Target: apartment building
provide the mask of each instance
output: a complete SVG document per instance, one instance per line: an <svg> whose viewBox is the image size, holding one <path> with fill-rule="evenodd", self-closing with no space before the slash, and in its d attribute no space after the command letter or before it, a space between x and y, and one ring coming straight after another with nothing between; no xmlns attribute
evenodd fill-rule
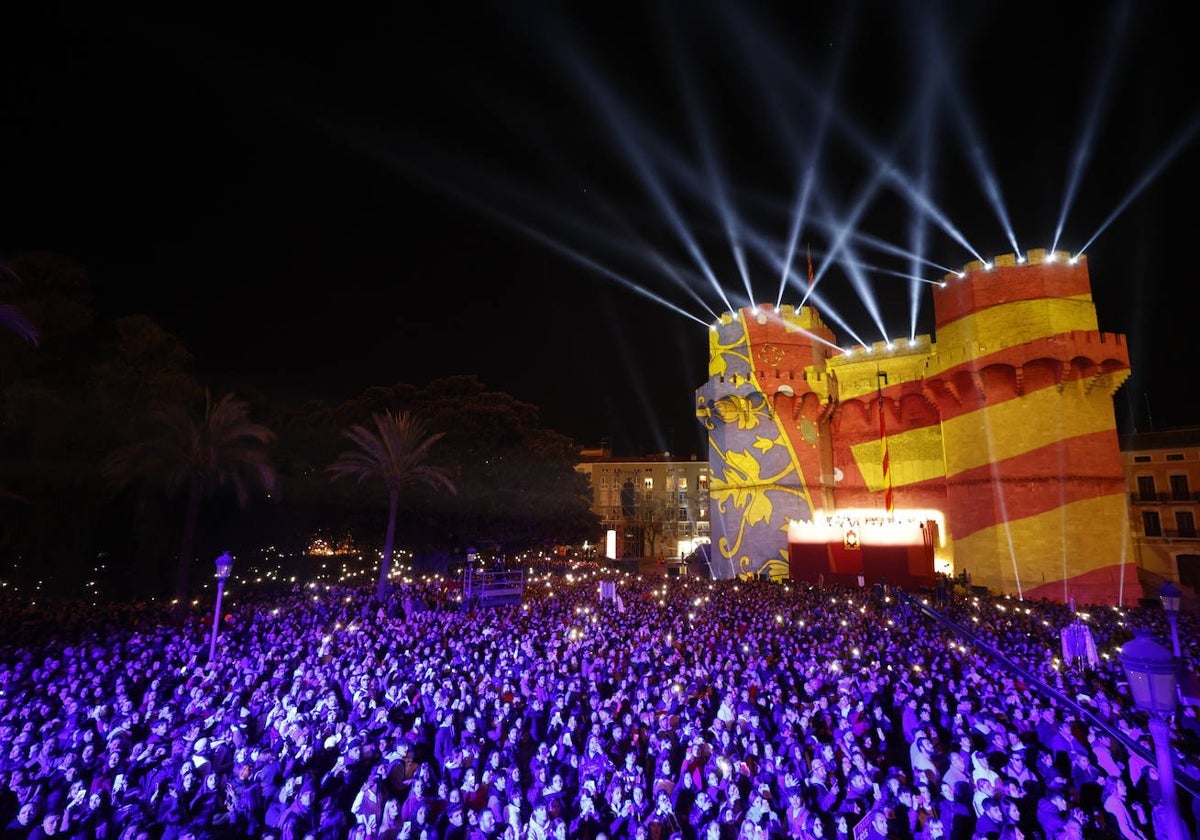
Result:
<svg viewBox="0 0 1200 840"><path fill-rule="evenodd" d="M590 478L593 495L592 510L602 519L601 554L607 551L607 535L611 532L614 538L613 550L617 558L656 557L668 562L686 557L710 539L709 483L711 475L707 461L673 459L669 452L634 458L613 458L608 448L582 451L583 459L576 469Z"/></svg>
<svg viewBox="0 0 1200 840"><path fill-rule="evenodd" d="M1196 524L1200 508L1200 427L1128 434L1120 436L1120 448L1130 507L1130 521L1136 562L1147 590L1152 592L1163 580L1171 580L1200 594L1200 540Z"/></svg>

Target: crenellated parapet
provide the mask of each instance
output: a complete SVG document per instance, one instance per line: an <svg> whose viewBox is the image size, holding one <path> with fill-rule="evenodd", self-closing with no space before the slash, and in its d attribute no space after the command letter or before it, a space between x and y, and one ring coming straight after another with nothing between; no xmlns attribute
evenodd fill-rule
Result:
<svg viewBox="0 0 1200 840"><path fill-rule="evenodd" d="M1098 326L1086 258L1073 258L1062 252L1031 251L1024 262L1010 255L989 264L976 262L968 264L962 272L947 275L942 284L933 290L937 342L942 348L974 347L984 354L1051 335L1062 335L1073 331L1098 332Z"/></svg>
<svg viewBox="0 0 1200 840"><path fill-rule="evenodd" d="M895 390L892 386L922 381L933 346L930 335L919 335L912 338L900 339L850 347L827 361L826 370L837 380L840 401L859 398L865 395L874 396L881 387L890 393Z"/></svg>

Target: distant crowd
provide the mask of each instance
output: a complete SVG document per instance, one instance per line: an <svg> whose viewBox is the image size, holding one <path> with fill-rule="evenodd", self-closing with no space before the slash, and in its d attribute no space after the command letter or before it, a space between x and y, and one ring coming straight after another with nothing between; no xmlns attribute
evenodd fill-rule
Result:
<svg viewBox="0 0 1200 840"><path fill-rule="evenodd" d="M961 587L936 600L938 610L1092 712L1084 717L1041 693L962 637L888 593L767 583L623 575L585 564L565 574L532 574L521 605L465 610L454 587L436 578L397 584L383 603L365 589L313 585L270 600L232 599L211 664L206 621L150 606L0 605L0 821L4 838L364 838L388 840L1049 840L1165 838L1166 818L1146 718L1133 708L1115 650L1143 625L1169 639L1160 611L1103 608L1085 615L1099 655L1096 664L1064 661L1058 633L1082 616L1061 605L970 596ZM1200 729L1195 707L1183 706L1170 722L1179 775L1198 764ZM1197 836L1196 803L1180 788L1184 836ZM1095 720L1104 721L1152 758L1127 749ZM1191 615L1179 627L1194 669ZM616 581L616 598L600 599L600 581Z"/></svg>

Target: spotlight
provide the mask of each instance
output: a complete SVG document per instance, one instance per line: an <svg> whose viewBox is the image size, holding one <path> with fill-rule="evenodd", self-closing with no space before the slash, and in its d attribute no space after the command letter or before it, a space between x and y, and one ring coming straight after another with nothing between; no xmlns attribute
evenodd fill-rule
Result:
<svg viewBox="0 0 1200 840"><path fill-rule="evenodd" d="M966 273L962 271L959 272L957 272L957 276L960 280L961 279L965 278Z"/></svg>
<svg viewBox="0 0 1200 840"><path fill-rule="evenodd" d="M984 269L990 271L993 267L993 263L991 262L986 262L982 265Z"/></svg>
<svg viewBox="0 0 1200 840"><path fill-rule="evenodd" d="M938 284L940 288L945 288L947 284L945 283L947 282L943 281Z"/></svg>

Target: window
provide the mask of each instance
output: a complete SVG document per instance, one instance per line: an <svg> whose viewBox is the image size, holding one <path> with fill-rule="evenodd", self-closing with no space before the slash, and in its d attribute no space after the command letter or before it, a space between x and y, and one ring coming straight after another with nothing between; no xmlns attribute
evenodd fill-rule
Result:
<svg viewBox="0 0 1200 840"><path fill-rule="evenodd" d="M704 507L701 507L698 512L698 520L708 520L708 509Z"/></svg>
<svg viewBox="0 0 1200 840"><path fill-rule="evenodd" d="M678 490L686 492L688 488L688 481L686 476L681 476L678 480Z"/></svg>
<svg viewBox="0 0 1200 840"><path fill-rule="evenodd" d="M1162 531L1159 513L1155 511L1143 511L1142 515L1143 523L1143 530L1146 537L1158 537L1162 536Z"/></svg>
<svg viewBox="0 0 1200 840"><path fill-rule="evenodd" d="M680 492L678 495L678 503L681 505L685 505L687 502L687 492Z"/></svg>
<svg viewBox="0 0 1200 840"><path fill-rule="evenodd" d="M702 473L697 478L697 485L699 490L707 492L709 485L709 475L706 473Z"/></svg>
<svg viewBox="0 0 1200 840"><path fill-rule="evenodd" d="M1153 476L1137 476L1139 498L1143 500L1152 500L1156 499L1156 494L1155 481Z"/></svg>
<svg viewBox="0 0 1200 840"><path fill-rule="evenodd" d="M1134 463L1151 463L1151 457L1147 455L1135 455L1133 459Z"/></svg>
<svg viewBox="0 0 1200 840"><path fill-rule="evenodd" d="M1182 538L1194 538L1196 535L1195 522L1193 513L1189 511L1177 511L1175 514L1176 525L1178 536Z"/></svg>
<svg viewBox="0 0 1200 840"><path fill-rule="evenodd" d="M1171 453L1166 455L1166 461L1171 462L1178 462L1184 460L1184 455L1181 453Z"/></svg>
<svg viewBox="0 0 1200 840"><path fill-rule="evenodd" d="M1172 474L1169 478L1172 498L1175 500L1186 500L1190 499L1190 494L1187 474Z"/></svg>
<svg viewBox="0 0 1200 840"><path fill-rule="evenodd" d="M681 507L678 511L678 521L688 521L688 511L686 507Z"/></svg>
<svg viewBox="0 0 1200 840"><path fill-rule="evenodd" d="M668 475L666 479L665 488L669 492L674 489L676 483L676 479L674 475Z"/></svg>
<svg viewBox="0 0 1200 840"><path fill-rule="evenodd" d="M648 476L643 479L644 490L653 490L654 482L653 477Z"/></svg>

